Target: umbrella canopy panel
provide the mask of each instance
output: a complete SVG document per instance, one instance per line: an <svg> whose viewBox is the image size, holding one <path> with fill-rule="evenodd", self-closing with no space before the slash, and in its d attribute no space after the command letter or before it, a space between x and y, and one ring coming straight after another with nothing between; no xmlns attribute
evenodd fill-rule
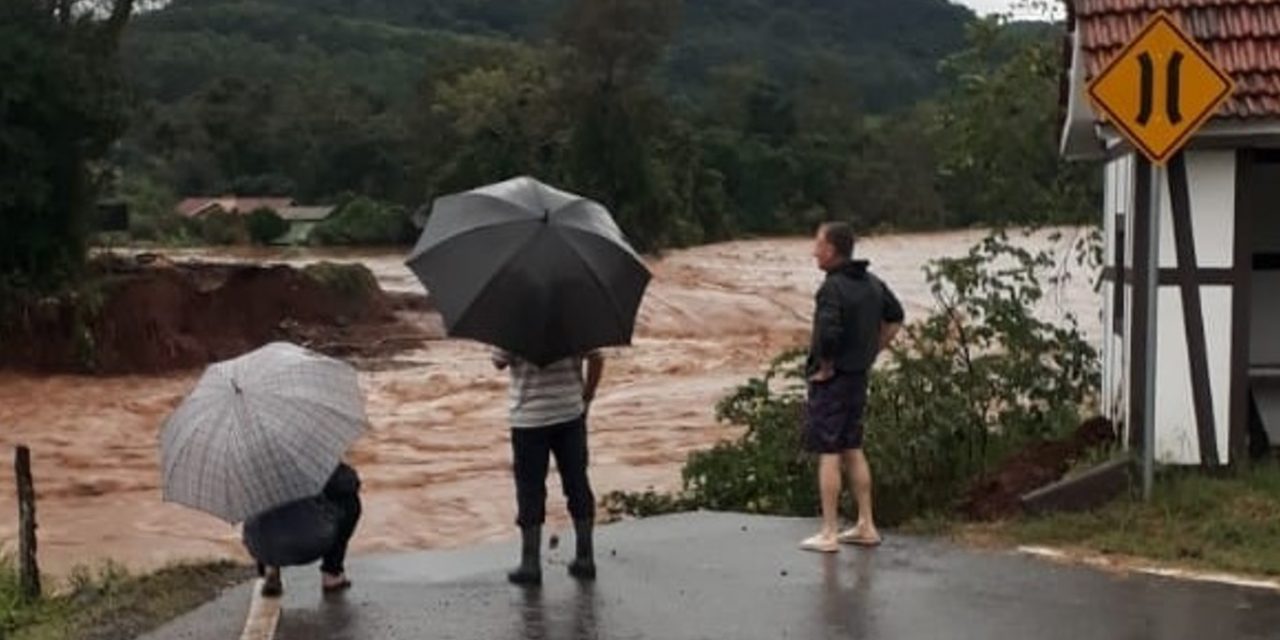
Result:
<svg viewBox="0 0 1280 640"><path fill-rule="evenodd" d="M407 263L426 285L452 336L469 338L505 348L541 365L603 346L630 344L637 311L651 275L602 205L547 186L527 177L437 200L430 222Z"/></svg>
<svg viewBox="0 0 1280 640"><path fill-rule="evenodd" d="M160 434L164 499L208 512L234 524L280 504L318 494L350 444L362 433L367 420L355 370L349 365L287 343L273 343L249 354L210 366L187 398L166 421Z"/></svg>

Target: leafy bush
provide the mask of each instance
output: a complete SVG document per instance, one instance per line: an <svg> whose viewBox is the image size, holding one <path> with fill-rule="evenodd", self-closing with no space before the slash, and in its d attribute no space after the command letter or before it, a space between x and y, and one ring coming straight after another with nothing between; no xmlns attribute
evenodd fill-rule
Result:
<svg viewBox="0 0 1280 640"><path fill-rule="evenodd" d="M1047 252L1033 252L1011 245L1004 234L992 235L962 257L937 259L925 271L937 306L933 314L909 326L871 378L867 420L866 449L874 471L877 513L887 524L950 508L957 497L999 459L1028 442L1064 433L1078 424L1081 409L1094 398L1099 375L1097 356L1070 315L1061 326L1036 318L1033 310L1046 294L1042 281L1053 286L1063 276L1051 275L1056 260ZM718 419L747 427L740 439L691 455L683 472L684 492L677 496L615 494L606 501L611 511L646 515L665 509L701 508L787 515L813 515L818 507L814 458L803 450L805 392L802 351L795 351L777 358L763 377L750 380L717 406Z"/></svg>
<svg viewBox="0 0 1280 640"><path fill-rule="evenodd" d="M252 211L246 219L247 232L251 240L256 244L267 244L277 239L289 231L290 227L289 223L273 210L269 208L263 207Z"/></svg>
<svg viewBox="0 0 1280 640"><path fill-rule="evenodd" d="M129 223L129 236L134 240L167 243L183 243L189 241L189 235L184 226L184 218L174 210L178 199L171 189L151 179L130 176L122 181L119 189L121 198L128 204L130 216Z"/></svg>
<svg viewBox="0 0 1280 640"><path fill-rule="evenodd" d="M247 239L247 232L243 218L236 214L216 211L191 220L188 224L193 231L193 234L207 244L214 245L228 245L244 243Z"/></svg>
<svg viewBox="0 0 1280 640"><path fill-rule="evenodd" d="M324 261L304 267L303 273L317 282L348 299L361 302L367 301L381 290L372 271L363 264L348 264Z"/></svg>
<svg viewBox="0 0 1280 640"><path fill-rule="evenodd" d="M341 207L338 211L318 225L311 234L311 242L322 245L378 245L407 243L414 239L415 231L405 211L400 207L383 204L366 197L357 197Z"/></svg>

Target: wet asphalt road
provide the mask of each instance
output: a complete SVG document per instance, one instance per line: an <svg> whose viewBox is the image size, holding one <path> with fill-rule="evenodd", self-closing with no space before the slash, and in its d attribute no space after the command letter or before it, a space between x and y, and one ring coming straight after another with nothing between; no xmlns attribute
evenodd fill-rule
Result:
<svg viewBox="0 0 1280 640"><path fill-rule="evenodd" d="M573 536L545 556L544 587L527 591L507 584L504 573L517 554L516 543L462 550L363 557L351 562L348 571L357 586L343 596L321 597L316 568L287 571L284 610L276 637L282 640L380 640L429 638L466 640L601 639L819 639L914 640L918 639L1175 640L1280 638L1280 593L1135 575L1126 576L1050 563L1013 554L966 550L941 541L893 536L878 550L847 548L835 556L799 552L795 544L815 528L815 521L698 512L600 528L597 545L600 579L592 585L579 585L564 573ZM144 639L225 640L239 637L251 596L247 584Z"/></svg>

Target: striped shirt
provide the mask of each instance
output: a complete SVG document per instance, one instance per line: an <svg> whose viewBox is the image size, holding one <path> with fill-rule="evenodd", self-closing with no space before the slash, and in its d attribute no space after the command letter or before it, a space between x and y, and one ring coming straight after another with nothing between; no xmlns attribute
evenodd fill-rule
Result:
<svg viewBox="0 0 1280 640"><path fill-rule="evenodd" d="M509 399L509 411L511 426L515 428L534 428L556 425L581 417L585 414L583 367L583 357L575 357L559 360L541 368L505 350L495 350L492 357L495 364L507 366L510 372Z"/></svg>

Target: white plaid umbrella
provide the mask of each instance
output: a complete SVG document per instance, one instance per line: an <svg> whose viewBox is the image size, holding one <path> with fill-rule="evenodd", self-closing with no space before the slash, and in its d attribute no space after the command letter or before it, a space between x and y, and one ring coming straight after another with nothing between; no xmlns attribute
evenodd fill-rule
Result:
<svg viewBox="0 0 1280 640"><path fill-rule="evenodd" d="M164 499L198 509L235 523L284 503L319 494L348 447L362 432L367 419L355 369L344 363L288 343L276 342L236 358L210 365L191 393L162 426L161 441Z"/></svg>

